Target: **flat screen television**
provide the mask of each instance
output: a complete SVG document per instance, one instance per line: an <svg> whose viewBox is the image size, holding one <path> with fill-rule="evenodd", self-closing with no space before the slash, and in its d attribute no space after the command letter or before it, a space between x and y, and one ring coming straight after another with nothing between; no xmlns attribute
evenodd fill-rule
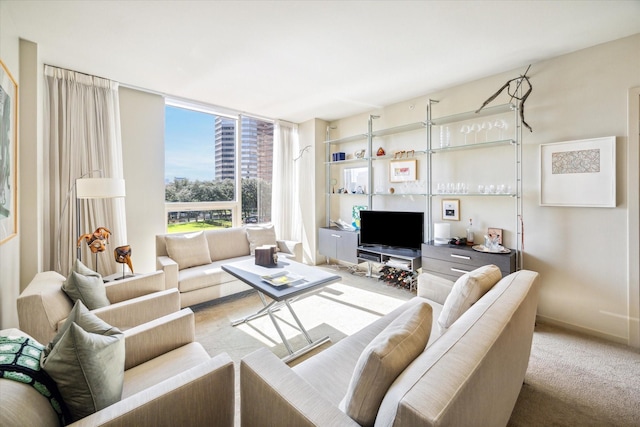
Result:
<svg viewBox="0 0 640 427"><path fill-rule="evenodd" d="M381 246L397 248L404 248L417 250L421 249L421 245L424 237L424 212L418 212L382 211L368 210L362 210L360 213L360 244L363 246Z"/></svg>

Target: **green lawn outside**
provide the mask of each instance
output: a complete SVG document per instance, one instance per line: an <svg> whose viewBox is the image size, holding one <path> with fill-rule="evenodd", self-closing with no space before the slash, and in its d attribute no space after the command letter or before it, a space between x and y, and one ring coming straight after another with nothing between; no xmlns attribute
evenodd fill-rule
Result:
<svg viewBox="0 0 640 427"><path fill-rule="evenodd" d="M231 222L225 222L217 221L215 225L207 222L192 222L173 224L168 224L168 233L180 233L200 231L209 229L220 228L226 228L231 227Z"/></svg>

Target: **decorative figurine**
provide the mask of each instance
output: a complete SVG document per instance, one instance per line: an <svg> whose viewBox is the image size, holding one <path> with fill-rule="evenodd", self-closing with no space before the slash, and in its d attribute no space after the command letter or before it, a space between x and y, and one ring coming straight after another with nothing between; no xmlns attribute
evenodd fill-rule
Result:
<svg viewBox="0 0 640 427"><path fill-rule="evenodd" d="M132 264L131 257L132 251L130 245L123 245L125 246L115 247L114 252L115 262L123 264L123 274L121 279L124 279L126 277L125 274L124 264L127 264L132 273L135 273ZM115 279L118 280L120 279Z"/></svg>
<svg viewBox="0 0 640 427"><path fill-rule="evenodd" d="M105 227L99 227L92 233L88 233L80 236L77 242L77 246L79 247L82 240L87 239L87 243L92 253L104 252L106 248L105 244L108 244L108 240L111 234L110 230Z"/></svg>
<svg viewBox="0 0 640 427"><path fill-rule="evenodd" d="M381 147L379 147L376 154L378 156L384 156L386 154L385 150Z"/></svg>

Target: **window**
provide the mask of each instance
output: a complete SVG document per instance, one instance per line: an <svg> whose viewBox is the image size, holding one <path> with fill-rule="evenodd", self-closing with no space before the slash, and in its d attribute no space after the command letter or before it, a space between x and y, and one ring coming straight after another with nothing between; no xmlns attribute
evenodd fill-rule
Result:
<svg viewBox="0 0 640 427"><path fill-rule="evenodd" d="M241 115L216 114L215 110L193 105L193 109L183 103L177 106L168 101L165 110L165 196L168 233L185 232L210 228L229 227L243 223L261 223L270 221L273 144L273 122Z"/></svg>

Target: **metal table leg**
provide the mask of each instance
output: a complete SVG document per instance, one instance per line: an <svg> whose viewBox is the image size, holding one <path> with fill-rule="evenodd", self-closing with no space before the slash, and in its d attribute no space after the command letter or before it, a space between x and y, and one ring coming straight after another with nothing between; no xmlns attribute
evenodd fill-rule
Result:
<svg viewBox="0 0 640 427"><path fill-rule="evenodd" d="M313 341L308 332L293 309L290 303L295 299L280 301L273 301L268 304L265 297L261 292L257 292L264 306L264 307L255 313L232 322L232 326L247 322L254 319L268 314L289 354L282 359L285 363L295 359L324 344L330 341L329 335ZM283 303L286 305L295 321L308 343L309 344L298 350L294 351L289 341L286 337L281 328L276 317L272 314L276 311L279 310Z"/></svg>

